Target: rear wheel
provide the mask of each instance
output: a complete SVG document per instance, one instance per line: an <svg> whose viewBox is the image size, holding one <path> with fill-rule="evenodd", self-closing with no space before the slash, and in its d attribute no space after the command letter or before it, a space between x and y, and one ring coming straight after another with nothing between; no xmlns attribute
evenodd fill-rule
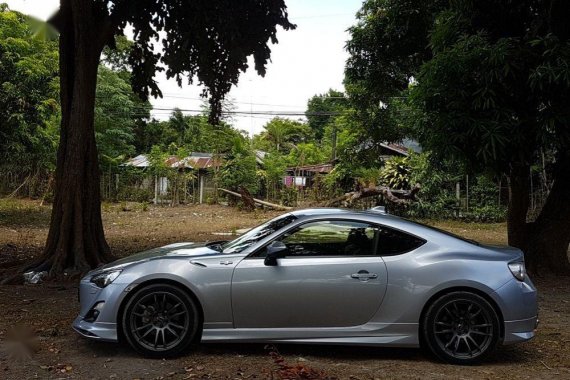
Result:
<svg viewBox="0 0 570 380"><path fill-rule="evenodd" d="M500 323L496 312L489 302L480 296L469 292L454 292L442 296L432 303L426 313L423 322L423 338L431 352L444 361L455 364L471 364L481 361L491 353L497 346L500 336Z"/></svg>
<svg viewBox="0 0 570 380"><path fill-rule="evenodd" d="M167 284L153 284L140 289L129 299L122 317L122 326L125 337L129 344L138 352L151 357L170 357L178 354L188 346L199 332L199 318L197 306L193 300L187 293L175 286Z"/></svg>

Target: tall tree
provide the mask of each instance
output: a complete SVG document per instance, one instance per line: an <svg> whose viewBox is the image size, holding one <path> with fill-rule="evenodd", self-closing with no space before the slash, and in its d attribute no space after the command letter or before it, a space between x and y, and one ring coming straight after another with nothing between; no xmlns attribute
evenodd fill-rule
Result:
<svg viewBox="0 0 570 380"><path fill-rule="evenodd" d="M349 56L345 69L345 87L355 112L353 117L358 123L359 131L358 146L372 157L379 155L381 142L393 142L403 139L407 132L400 127L398 108L394 104L417 75L422 63L431 57L428 32L432 28L436 15L450 2L446 0L366 0L357 14L357 24L349 28L350 38L346 45Z"/></svg>
<svg viewBox="0 0 570 380"><path fill-rule="evenodd" d="M348 104L348 99L343 92L330 89L327 93L315 95L308 100L306 115L309 127L312 129L316 139L321 141L325 133L325 127L331 124L337 115L347 108Z"/></svg>
<svg viewBox="0 0 570 380"><path fill-rule="evenodd" d="M311 135L311 131L306 124L293 120L276 117L265 124L264 129L260 135L260 139L270 142L272 150L276 150L278 152L287 152L298 143L308 140Z"/></svg>
<svg viewBox="0 0 570 380"><path fill-rule="evenodd" d="M178 1L172 0L61 0L58 12L50 21L60 33L59 43L60 80L62 116L60 143L57 157L56 188L49 232L43 256L34 269L49 269L52 275L62 275L65 269L85 271L111 259L110 249L105 239L101 217L98 162L94 126L94 108L98 64L104 46L114 46L115 37L122 34L127 24L133 25L134 43L129 55L133 89L144 97L162 95L153 76L158 71L166 70L166 76L182 84L183 76L187 76L189 83L195 76L205 87L203 94L210 97L211 118L214 123L220 113L221 101L232 85L237 83L240 71L248 69L247 57L253 55L257 72L263 76L270 55L269 42L277 43L276 28L278 24L285 29L295 28L287 19L286 6L282 0L268 2L223 0Z"/></svg>
<svg viewBox="0 0 570 380"><path fill-rule="evenodd" d="M449 2L429 1L425 2L378 0L367 0L363 8L359 24L351 30L352 38L348 45L351 56L346 69L348 85L365 106L360 108L364 121L388 128L388 132L405 118L412 122L422 145L440 156L460 158L476 169L492 170L509 178L508 234L509 244L522 249L531 265L544 265L556 272L570 273L567 251L570 240L570 200L564 195L570 185L570 108L570 43L564 15L570 14L570 3L561 0L489 1L464 0ZM551 175L553 182L547 201L535 222L528 222L530 167L542 151L552 152L556 158ZM411 99L403 110L414 115L413 120L407 115L390 119L397 123L381 122L382 111L374 107L374 101L397 96L411 84Z"/></svg>
<svg viewBox="0 0 570 380"><path fill-rule="evenodd" d="M433 58L424 65L418 78L418 84L412 92L413 101L427 113L419 125L419 137L423 145L440 153L463 158L474 167L481 167L505 174L509 180L508 231L509 244L523 249L531 266L543 265L555 272L570 273L567 251L570 241L570 200L567 195L570 183L570 33L561 14L570 15L570 3L563 1L472 1L454 2L437 19L430 40ZM543 152L552 152L556 159L550 174L553 184L545 204L535 221L529 222L527 218L530 201L529 195L531 166L538 160Z"/></svg>

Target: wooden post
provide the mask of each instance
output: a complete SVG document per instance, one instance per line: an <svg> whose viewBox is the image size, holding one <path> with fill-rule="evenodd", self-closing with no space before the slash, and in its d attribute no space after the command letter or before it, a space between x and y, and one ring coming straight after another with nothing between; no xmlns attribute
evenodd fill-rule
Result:
<svg viewBox="0 0 570 380"><path fill-rule="evenodd" d="M498 201L497 205L500 206L501 202L501 198L502 180L502 175L499 176L498 191Z"/></svg>
<svg viewBox="0 0 570 380"><path fill-rule="evenodd" d="M158 175L155 175L155 190L154 203L155 205L158 204L158 185L159 187L158 180Z"/></svg>
<svg viewBox="0 0 570 380"><path fill-rule="evenodd" d="M461 202L460 201L460 192L461 194L460 182L457 182L456 185L456 190L457 208L457 215L455 216L459 217L460 215Z"/></svg>
<svg viewBox="0 0 570 380"><path fill-rule="evenodd" d="M469 210L469 175L466 175L466 212L470 211Z"/></svg>
<svg viewBox="0 0 570 380"><path fill-rule="evenodd" d="M203 202L204 180L204 174L199 172L199 203L202 204Z"/></svg>

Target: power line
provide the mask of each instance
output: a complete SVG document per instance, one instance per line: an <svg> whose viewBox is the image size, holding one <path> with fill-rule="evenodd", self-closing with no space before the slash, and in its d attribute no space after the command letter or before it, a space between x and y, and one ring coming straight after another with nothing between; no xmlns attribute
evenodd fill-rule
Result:
<svg viewBox="0 0 570 380"><path fill-rule="evenodd" d="M303 106L298 104L296 105L271 104L267 103L257 103L234 101L229 101L230 104L235 103L235 104L254 105L264 106L283 107L296 107ZM208 99L203 98L199 98L189 97L177 95L169 95L165 93L164 92L163 97L164 98L174 98L178 99L195 100L205 101Z"/></svg>
<svg viewBox="0 0 570 380"><path fill-rule="evenodd" d="M255 105L269 106L282 107L298 107L301 105L285 105L281 104L259 103L254 103L242 101L237 101L227 100L230 104L232 103L250 105L250 104ZM206 98L201 98L189 97L176 94L172 93L163 93L163 98L173 98L182 99L195 100L206 101ZM321 96L315 95L315 97L322 99L342 99L349 100L349 98L345 96Z"/></svg>
<svg viewBox="0 0 570 380"><path fill-rule="evenodd" d="M298 116L302 117L307 116L338 116L343 114L343 112L316 112L294 111L282 111L272 110L258 111L222 110L221 115L235 115L250 116L254 115L271 116ZM201 109L185 109L177 107L156 107L148 110L146 107L134 107L129 111L125 111L118 109L107 111L107 114L121 115L132 114L144 115L147 113L171 113L178 110L182 112L195 113L202 114L208 111L207 110Z"/></svg>

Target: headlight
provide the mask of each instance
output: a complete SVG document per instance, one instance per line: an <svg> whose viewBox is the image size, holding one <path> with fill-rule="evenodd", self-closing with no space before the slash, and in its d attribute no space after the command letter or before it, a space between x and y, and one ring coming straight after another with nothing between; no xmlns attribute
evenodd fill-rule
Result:
<svg viewBox="0 0 570 380"><path fill-rule="evenodd" d="M122 270L120 269L118 270L114 270L108 271L93 275L90 280L90 282L101 288L105 287L111 283L118 277Z"/></svg>
<svg viewBox="0 0 570 380"><path fill-rule="evenodd" d="M508 264L508 266L511 272L516 279L520 281L524 281L526 276L526 270L524 262L513 262Z"/></svg>

